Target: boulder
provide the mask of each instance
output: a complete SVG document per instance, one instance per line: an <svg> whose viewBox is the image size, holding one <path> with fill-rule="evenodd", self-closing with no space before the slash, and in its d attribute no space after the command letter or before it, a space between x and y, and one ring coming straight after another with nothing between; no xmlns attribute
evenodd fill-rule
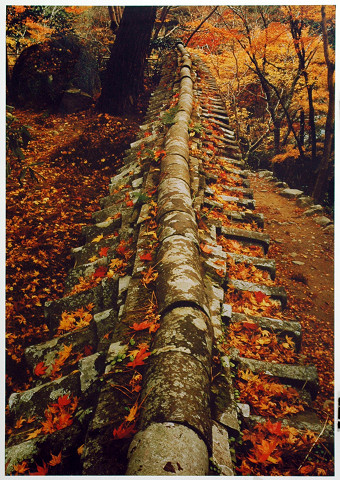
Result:
<svg viewBox="0 0 340 480"><path fill-rule="evenodd" d="M16 104L41 108L61 108L67 112L76 111L87 108L100 93L100 80L96 61L89 51L88 47L74 35L56 37L31 46L23 50L14 67L12 76L13 94Z"/></svg>

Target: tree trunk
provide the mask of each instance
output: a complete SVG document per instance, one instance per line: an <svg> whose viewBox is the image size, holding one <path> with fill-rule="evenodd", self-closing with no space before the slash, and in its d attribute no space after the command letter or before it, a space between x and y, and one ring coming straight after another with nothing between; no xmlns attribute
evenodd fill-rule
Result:
<svg viewBox="0 0 340 480"><path fill-rule="evenodd" d="M327 78L329 95L328 108L325 129L325 134L323 155L320 164L317 178L313 193L314 202L318 203L323 200L328 188L329 178L328 179L331 162L331 155L334 138L334 128L335 106L335 88L334 79L335 65L329 56L327 31L326 25L325 9L323 5L321 8L322 20L322 28L323 38L324 54L327 66Z"/></svg>
<svg viewBox="0 0 340 480"><path fill-rule="evenodd" d="M135 111L136 107L136 101L139 94L143 89L143 84L145 60L147 55L153 26L156 13L156 7L130 7L125 7L116 38L112 48L111 54L103 82L102 92L98 102L98 108L103 111L113 114L121 114Z"/></svg>

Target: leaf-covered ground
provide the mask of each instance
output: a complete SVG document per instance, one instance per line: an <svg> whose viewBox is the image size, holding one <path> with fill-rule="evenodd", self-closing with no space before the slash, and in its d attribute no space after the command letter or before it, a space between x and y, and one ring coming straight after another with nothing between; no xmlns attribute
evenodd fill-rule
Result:
<svg viewBox="0 0 340 480"><path fill-rule="evenodd" d="M11 174L7 181L6 202L6 326L7 366L6 370L7 396L13 391L30 388L30 376L22 367L22 353L26 346L45 340L47 333L44 316L44 302L62 297L65 275L72 266L71 249L81 245L81 227L91 222L91 214L100 208L97 200L107 195L110 178L122 164L125 150L135 138L147 101L147 92L140 100L140 113L133 118L116 117L100 113L93 108L86 111L67 115L18 109L13 112L19 124L28 125L32 138L25 152L25 158L21 163L10 155Z"/></svg>

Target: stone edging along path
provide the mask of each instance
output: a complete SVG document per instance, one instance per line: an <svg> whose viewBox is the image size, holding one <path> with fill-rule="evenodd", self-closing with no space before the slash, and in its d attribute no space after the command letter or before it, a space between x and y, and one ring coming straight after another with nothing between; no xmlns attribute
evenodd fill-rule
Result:
<svg viewBox="0 0 340 480"><path fill-rule="evenodd" d="M273 332L280 339L290 337L297 353L301 342L300 323L280 318L287 301L285 291L268 282L258 283L229 277L229 265L247 264L275 279L275 263L265 257L271 239L263 232L264 217L257 213L241 155L216 85L208 69L198 57L190 56L182 44L177 44L179 56L173 51L165 57L160 84L153 94L139 137L126 154L124 166L111 180L110 195L101 200L102 209L92 215L94 224L83 228L85 244L73 250L75 264L66 281L64 298L46 305L46 316L51 334L51 340L25 349L25 359L35 376L36 384L30 390L12 394L8 403L13 425L21 418L25 426L9 438L6 452L7 474L15 473L15 466L25 462L29 465L45 465L50 475L208 475L213 464L222 475L234 475L234 460L229 437L238 438L243 426L263 420L250 414L249 405L238 403L233 380L235 369L265 372L285 384L294 386L308 406L316 395L318 386L317 372L313 365L281 364L243 357L236 348L226 349L229 325L251 322ZM256 304L267 298L279 318L252 315L228 301L234 295L247 294ZM300 420L294 419L294 426L320 432L322 427L307 406ZM61 461L55 465L49 460L61 452Z"/></svg>

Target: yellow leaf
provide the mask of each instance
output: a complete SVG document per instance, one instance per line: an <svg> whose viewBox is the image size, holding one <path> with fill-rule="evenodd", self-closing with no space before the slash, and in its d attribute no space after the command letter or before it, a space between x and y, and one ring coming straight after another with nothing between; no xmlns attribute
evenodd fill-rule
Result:
<svg viewBox="0 0 340 480"><path fill-rule="evenodd" d="M90 258L89 259L90 264L91 263L96 261L97 259L98 261L98 257L95 255Z"/></svg>
<svg viewBox="0 0 340 480"><path fill-rule="evenodd" d="M42 428L38 429L37 429L30 433L26 438L26 440L32 439L37 437L42 431Z"/></svg>
<svg viewBox="0 0 340 480"><path fill-rule="evenodd" d="M97 242L99 242L104 236L101 234L99 235L92 240L92 243Z"/></svg>
<svg viewBox="0 0 340 480"><path fill-rule="evenodd" d="M84 447L84 444L82 445L79 447L78 447L77 451L78 455L82 455Z"/></svg>

